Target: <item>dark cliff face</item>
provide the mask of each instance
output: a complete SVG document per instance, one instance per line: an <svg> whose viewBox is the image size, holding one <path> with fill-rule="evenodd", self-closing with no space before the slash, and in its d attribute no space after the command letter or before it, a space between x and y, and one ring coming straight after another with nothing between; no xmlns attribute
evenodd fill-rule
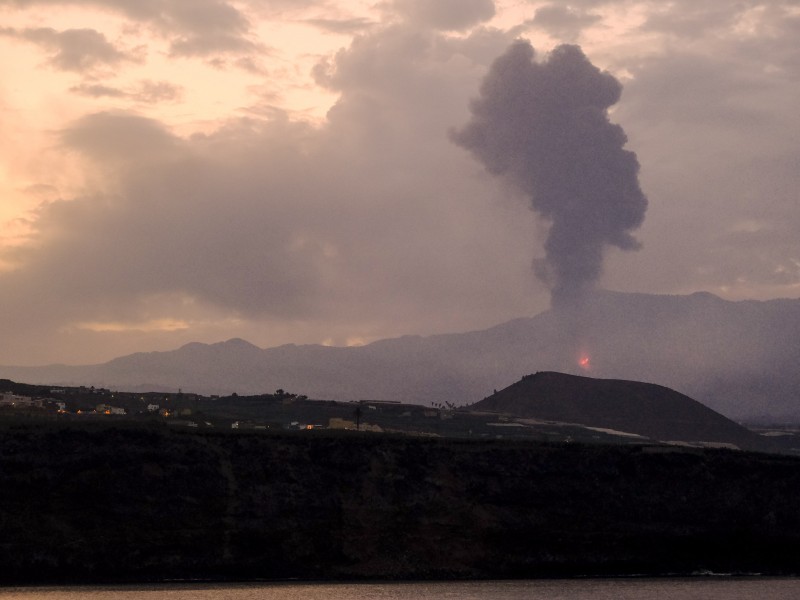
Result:
<svg viewBox="0 0 800 600"><path fill-rule="evenodd" d="M403 438L367 435L311 435L201 434L162 429L16 429L0 431L0 579L5 582L158 580L168 578L467 578L559 576L582 574L690 573L698 570L800 573L800 516L796 509L800 487L800 461L794 458L721 451L683 451L658 447L556 445Z"/></svg>

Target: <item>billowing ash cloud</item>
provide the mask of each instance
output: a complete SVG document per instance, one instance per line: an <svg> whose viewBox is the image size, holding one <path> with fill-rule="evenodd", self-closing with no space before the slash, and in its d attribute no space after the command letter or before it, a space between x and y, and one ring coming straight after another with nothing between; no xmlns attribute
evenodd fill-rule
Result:
<svg viewBox="0 0 800 600"><path fill-rule="evenodd" d="M452 139L473 154L493 174L507 178L530 197L532 208L552 224L545 244L546 258L535 262L537 275L550 286L554 307L573 304L596 282L601 273L604 248L612 245L625 250L637 249L640 245L630 232L642 224L647 204L638 182L639 165L635 154L623 148L627 139L621 127L609 121L607 111L620 97L621 85L611 74L601 71L589 62L578 46L559 45L544 62L534 62L534 50L527 41L516 41L492 66L481 86L479 97L471 103L472 120L464 127L452 133Z"/></svg>

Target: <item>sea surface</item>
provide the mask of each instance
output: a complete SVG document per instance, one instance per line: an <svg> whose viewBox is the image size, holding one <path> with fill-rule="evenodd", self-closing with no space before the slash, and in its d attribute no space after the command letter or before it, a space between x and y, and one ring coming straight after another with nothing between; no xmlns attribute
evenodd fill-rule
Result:
<svg viewBox="0 0 800 600"><path fill-rule="evenodd" d="M0 597L4 600L135 600L437 600L442 599L465 600L740 600L748 599L793 600L800 598L800 578L767 578L701 577L703 578L545 580L519 581L312 584L306 583L192 584L68 587L0 588Z"/></svg>

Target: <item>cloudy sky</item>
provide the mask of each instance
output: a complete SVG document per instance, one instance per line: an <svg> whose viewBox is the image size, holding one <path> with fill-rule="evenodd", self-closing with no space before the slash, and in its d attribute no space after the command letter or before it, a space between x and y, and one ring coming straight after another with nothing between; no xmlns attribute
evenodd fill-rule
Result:
<svg viewBox="0 0 800 600"><path fill-rule="evenodd" d="M608 108L609 120L623 129L640 166L639 183L648 200L645 222L631 221L640 250L624 252L634 244L607 243L599 285L610 289L654 293L688 293L704 289L730 299L800 297L800 4L795 0L575 0L571 2L481 0L0 0L0 364L91 363L136 351L173 349L189 341L213 342L240 336L262 347L291 343L359 344L383 337L471 330L538 313L550 304L549 288L533 273L544 255L550 223L532 210L523 185L492 170L463 137L492 62L526 39L541 63L558 44L578 44L588 60L622 84L621 99Z"/></svg>

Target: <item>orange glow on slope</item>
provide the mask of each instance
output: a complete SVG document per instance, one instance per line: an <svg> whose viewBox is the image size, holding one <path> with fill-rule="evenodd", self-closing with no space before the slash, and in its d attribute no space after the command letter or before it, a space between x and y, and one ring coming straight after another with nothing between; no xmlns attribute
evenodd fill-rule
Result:
<svg viewBox="0 0 800 600"><path fill-rule="evenodd" d="M588 370L590 367L590 361L589 357L584 355L578 361L581 368Z"/></svg>

